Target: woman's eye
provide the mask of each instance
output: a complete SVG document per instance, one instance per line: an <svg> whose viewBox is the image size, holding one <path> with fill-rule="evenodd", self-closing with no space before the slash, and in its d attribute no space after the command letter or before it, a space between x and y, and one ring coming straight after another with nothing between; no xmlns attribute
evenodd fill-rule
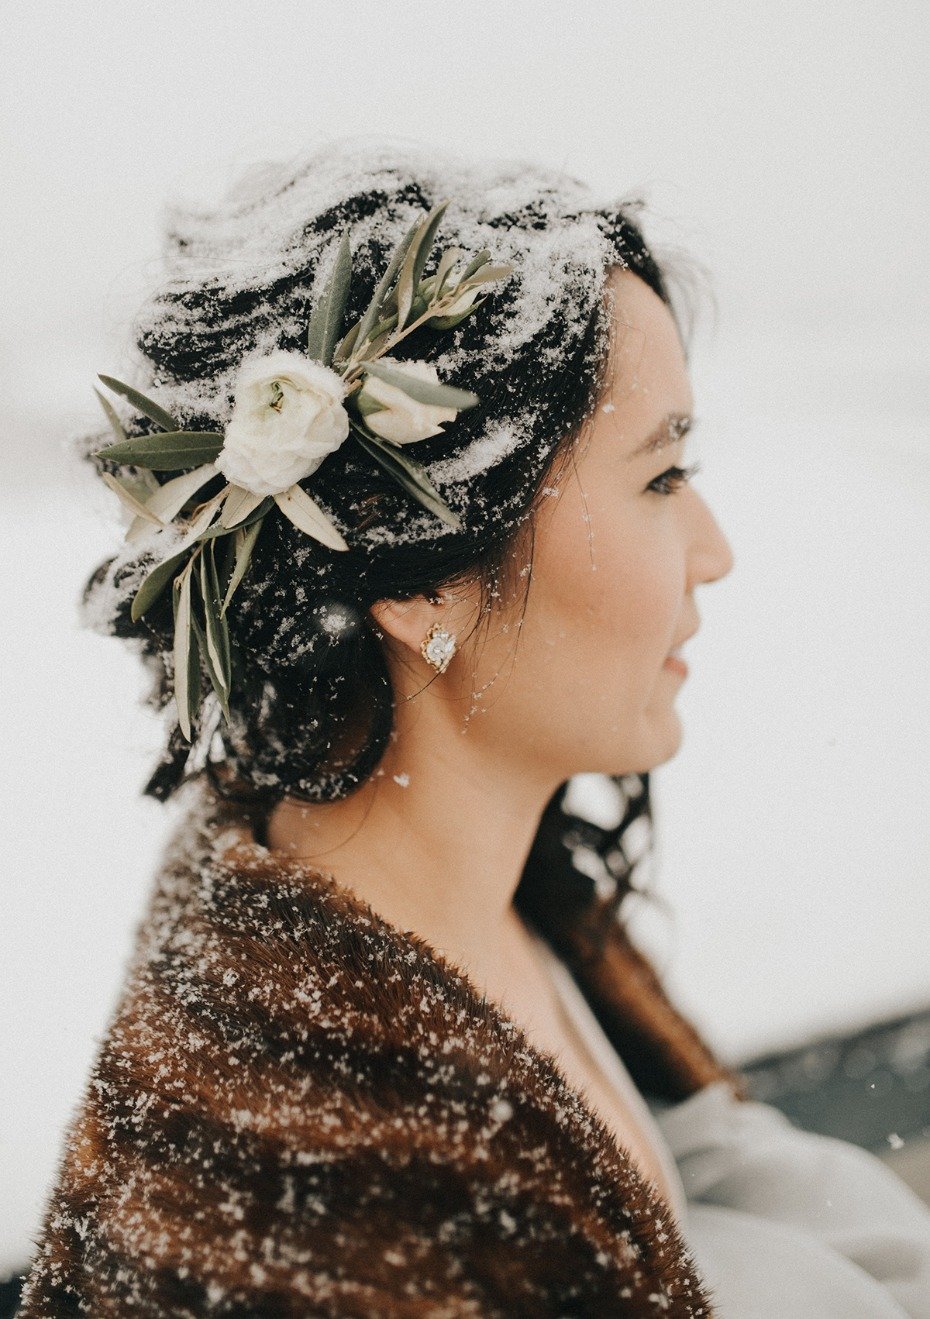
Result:
<svg viewBox="0 0 930 1319"><path fill-rule="evenodd" d="M685 468L673 466L655 478L649 485L647 489L663 495L673 494L696 475L701 469L701 464L697 462Z"/></svg>

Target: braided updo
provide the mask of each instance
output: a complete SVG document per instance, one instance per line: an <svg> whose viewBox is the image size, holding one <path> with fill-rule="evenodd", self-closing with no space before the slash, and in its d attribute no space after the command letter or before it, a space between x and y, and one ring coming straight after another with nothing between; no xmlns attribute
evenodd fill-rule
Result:
<svg viewBox="0 0 930 1319"><path fill-rule="evenodd" d="M479 583L486 616L502 593L518 542L532 533L533 515L550 470L568 454L604 388L611 318L603 293L613 266L632 268L674 311L664 278L633 219L642 201L601 203L574 177L525 162L476 162L406 144L347 141L248 171L210 212L173 208L168 213L165 280L135 318L136 386L165 407L185 430L221 431L231 415L235 374L246 353L304 349L307 320L330 272L335 240L347 231L353 252L346 325L361 317L395 247L411 225L442 198L450 198L438 239L471 255L484 248L514 268L478 309L450 331L421 326L399 345L394 356L433 362L442 381L475 393L480 401L440 433L415 445L416 458L462 525L456 530L414 500L358 446L347 441L314 472L308 488L351 547L336 553L300 531L280 513L269 514L226 618L240 663L229 697L229 726L209 688L191 744L182 736L173 712L172 608L169 591L136 622L130 618L131 599L154 559L132 542L94 571L83 592L83 621L98 631L134 640L153 679L145 700L169 721L166 749L143 791L164 802L186 779L207 773L219 790L270 807L285 794L317 802L347 796L375 770L392 731L393 695L386 660L369 607L378 600L430 595L447 586ZM598 826L566 809L565 783L546 809L518 896L541 925L555 884L561 905L592 901L599 865L618 904L634 864L622 841L632 823L651 821L647 774L610 778L616 816ZM105 471L107 460L92 455L109 437L102 431L81 439L81 456ZM120 417L128 437L149 433L154 425L142 416ZM201 493L204 500L223 486L220 476Z"/></svg>

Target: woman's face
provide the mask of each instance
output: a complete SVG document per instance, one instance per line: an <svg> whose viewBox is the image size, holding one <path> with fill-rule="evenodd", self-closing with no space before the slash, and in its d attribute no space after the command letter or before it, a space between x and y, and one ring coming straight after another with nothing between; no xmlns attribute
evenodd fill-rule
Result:
<svg viewBox="0 0 930 1319"><path fill-rule="evenodd" d="M616 269L608 282L614 294L612 367L606 390L572 460L552 477L537 522L528 597L522 623L519 608L495 617L486 637L480 629L474 654L461 654L459 673L472 679L469 733L557 784L576 772L645 773L676 754L682 736L675 701L685 678L665 662L670 652L699 627L695 587L724 577L734 564L730 546L696 487L659 479L671 466L687 467L688 445L673 419L691 416L693 399L677 329L668 308L644 281L627 270ZM653 452L637 452L657 431L672 442Z"/></svg>

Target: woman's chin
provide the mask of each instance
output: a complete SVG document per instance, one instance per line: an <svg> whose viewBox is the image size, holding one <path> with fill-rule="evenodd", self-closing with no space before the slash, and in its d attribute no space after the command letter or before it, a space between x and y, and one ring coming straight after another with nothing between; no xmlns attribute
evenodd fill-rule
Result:
<svg viewBox="0 0 930 1319"><path fill-rule="evenodd" d="M683 727L680 719L675 711L666 711L662 716L662 728L657 727L658 719L652 722L637 744L638 750L634 751L629 740L626 740L619 755L605 754L601 768L592 770L589 763L589 772L599 772L617 776L647 773L675 757L683 742Z"/></svg>
<svg viewBox="0 0 930 1319"><path fill-rule="evenodd" d="M669 704L657 719L657 726L654 730L652 741L654 749L651 758L653 762L650 768L655 768L673 758L682 746L684 731L682 721L675 707Z"/></svg>

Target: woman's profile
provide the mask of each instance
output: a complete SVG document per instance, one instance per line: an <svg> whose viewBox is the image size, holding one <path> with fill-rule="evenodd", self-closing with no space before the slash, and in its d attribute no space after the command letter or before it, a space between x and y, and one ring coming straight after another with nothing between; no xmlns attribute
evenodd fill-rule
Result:
<svg viewBox="0 0 930 1319"><path fill-rule="evenodd" d="M524 161L476 161L407 144L350 140L247 172L214 210L172 212L165 279L137 316L135 378L102 377L103 424L81 451L129 510L126 540L88 579L82 603L86 624L132 643L151 677L148 702L165 716L166 745L144 791L181 809L164 852L118 1003L66 1138L20 1307L23 1319L61 1315L596 1316L930 1315L930 1211L873 1155L799 1129L748 1091L670 998L621 918L650 819L649 772L678 753L687 643L700 626L700 591L729 574L734 556L686 461L694 401L673 271L647 246L634 200L605 202L574 176ZM586 782L600 809L583 809Z"/></svg>

